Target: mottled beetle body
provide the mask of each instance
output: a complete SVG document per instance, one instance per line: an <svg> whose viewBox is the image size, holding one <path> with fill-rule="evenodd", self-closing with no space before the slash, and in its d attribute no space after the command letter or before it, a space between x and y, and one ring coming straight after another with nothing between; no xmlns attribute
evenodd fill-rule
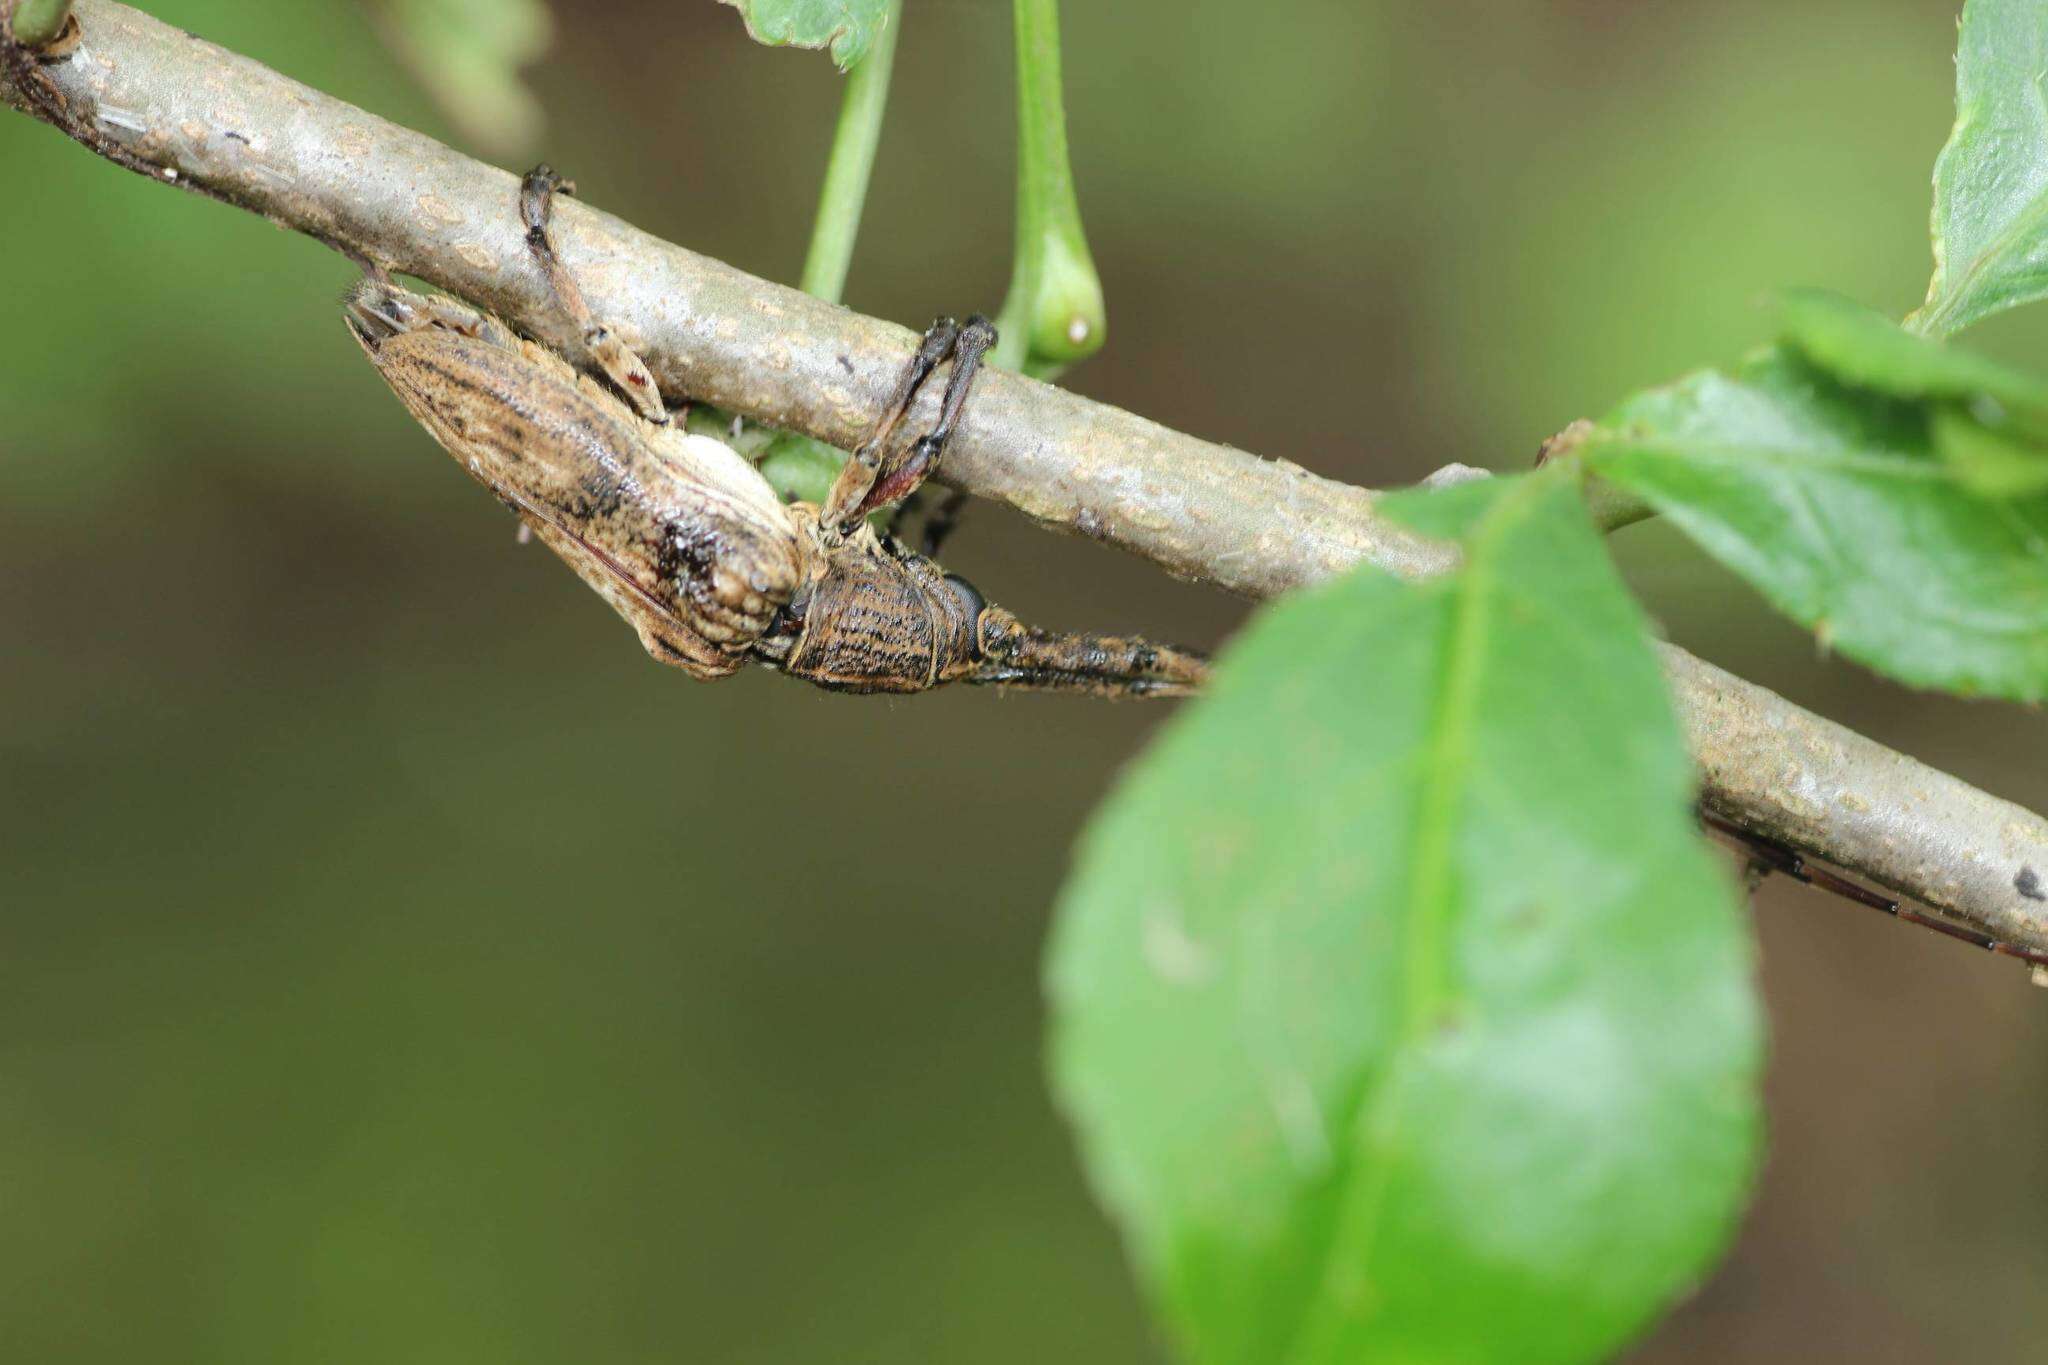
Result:
<svg viewBox="0 0 2048 1365"><path fill-rule="evenodd" d="M732 673L805 579L808 566L784 508L760 474L734 450L713 439L650 423L542 345L520 340L496 320L453 303L365 279L349 297L350 328L404 405L471 474L516 511L527 525L632 624L651 654L706 679Z"/></svg>
<svg viewBox="0 0 2048 1365"><path fill-rule="evenodd" d="M644 366L605 328L595 325L545 237L548 198L557 184L544 169L529 178L524 197L531 246L558 297L584 327L586 346L604 378L582 373L554 351L518 336L500 320L447 298L420 295L379 278L363 279L345 301L348 326L395 394L445 448L631 624L650 654L701 679L718 678L754 661L830 689L912 693L957 680L1122 695L1173 695L1192 690L1204 675L1200 657L1133 639L1055 634L1029 629L929 558L873 533L867 512L905 496L935 466L991 329L975 318L967 338L946 319L928 334L870 441L855 456L825 508L783 503L755 467L725 443L672 426ZM892 457L885 444L919 384L957 348L941 428Z"/></svg>

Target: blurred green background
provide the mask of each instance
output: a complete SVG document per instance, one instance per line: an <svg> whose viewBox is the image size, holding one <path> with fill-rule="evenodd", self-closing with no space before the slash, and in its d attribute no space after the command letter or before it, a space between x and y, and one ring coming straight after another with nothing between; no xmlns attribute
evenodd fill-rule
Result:
<svg viewBox="0 0 2048 1365"><path fill-rule="evenodd" d="M352 270L318 245L120 171L7 113L0 415L0 1351L17 1361L1140 1361L1164 1359L1041 1081L1037 954L1075 830L1165 708L963 691L895 702L826 696L763 673L704 687L648 662L623 626L451 466L362 363L333 302ZM1405 483L1450 459L1516 468L1544 435L1642 385L1736 356L1765 332L1764 291L1812 282L1903 312L1925 287L1929 169L1951 121L1953 0L1481 1L1084 0L1065 7L1070 126L1083 207L1113 315L1109 349L1069 382L1174 426L1362 483ZM1782 885L1757 907L1774 1030L1771 1157L1733 1258L1630 1359L2037 1362L2048 1173L2048 1001L2013 965ZM763 276L796 277L839 89L822 57L751 47L734 12L705 0L556 5L558 42L531 80L550 121L540 148L600 206ZM910 0L891 116L848 302L902 322L999 303L1009 264L1009 16L1003 0ZM1834 662L1654 523L1616 544L1672 636L1748 677L2036 809L2048 806L2048 735L2037 713L1910 694ZM1046 621L1216 643L1244 606L979 505L948 558L1005 604ZM151 0L150 11L398 121L455 136L349 0ZM2038 364L2048 325L2022 314L1982 328L1981 345Z"/></svg>

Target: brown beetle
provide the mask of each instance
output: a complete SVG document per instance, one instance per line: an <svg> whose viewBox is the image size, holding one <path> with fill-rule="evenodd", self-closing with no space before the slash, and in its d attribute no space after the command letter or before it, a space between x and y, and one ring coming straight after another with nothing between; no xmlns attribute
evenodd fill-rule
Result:
<svg viewBox="0 0 2048 1365"><path fill-rule="evenodd" d="M1122 696L1181 695L1200 685L1207 667L1198 655L1133 638L1059 634L1029 628L928 557L872 530L867 516L908 496L936 467L995 329L978 315L961 327L943 318L927 332L871 435L848 461L823 508L781 501L756 468L728 444L673 426L646 366L607 328L595 322L546 233L552 196L568 187L543 165L526 178L520 199L531 251L603 377L583 374L553 350L519 337L497 318L444 297L420 295L377 277L362 280L346 299L347 324L381 375L434 437L633 626L650 654L701 679L719 678L755 661L823 687L854 692L915 692L956 681ZM951 361L939 426L901 451L888 441L924 380Z"/></svg>

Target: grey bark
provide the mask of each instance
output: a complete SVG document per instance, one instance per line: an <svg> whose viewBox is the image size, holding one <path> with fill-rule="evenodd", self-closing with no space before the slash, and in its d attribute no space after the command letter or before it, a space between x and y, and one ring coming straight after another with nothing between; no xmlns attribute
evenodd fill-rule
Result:
<svg viewBox="0 0 2048 1365"><path fill-rule="evenodd" d="M515 210L518 179L111 0L75 0L82 41L64 59L38 64L16 49L0 69L0 97L134 171L225 201L387 269L415 276L499 313L530 334L568 349L575 344L528 263ZM1379 517L1375 493L1220 445L1006 371L985 373L948 453L945 481L1063 530L1090 536L1143 556L1174 574L1262 599L1366 562L1408 577L1453 567L1456 552ZM1665 667L1703 782L1705 804L1726 818L1920 901L2004 942L2048 951L2048 823L1664 644ZM646 358L663 388L846 448L856 443L915 339L909 331L762 280L653 237L599 210L565 200L556 219L558 246L597 311Z"/></svg>

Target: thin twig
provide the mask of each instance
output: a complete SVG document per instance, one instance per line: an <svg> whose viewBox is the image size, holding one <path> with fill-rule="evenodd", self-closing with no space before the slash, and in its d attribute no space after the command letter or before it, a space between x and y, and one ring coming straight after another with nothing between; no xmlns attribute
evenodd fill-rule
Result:
<svg viewBox="0 0 2048 1365"><path fill-rule="evenodd" d="M493 310L546 342L573 344L522 249L515 178L110 0L74 0L84 40L67 60L0 62L0 96L124 166L234 204L388 269L414 275ZM1456 551L1379 518L1373 493L1166 429L1156 423L1011 373L986 372L949 451L945 480L973 494L1006 502L1043 523L1126 548L1181 576L1261 599L1366 562L1411 577L1451 568ZM1664 661L1713 814L1944 912L1997 942L2048 950L2048 823L1666 645ZM846 448L856 443L914 338L906 329L833 306L663 242L573 200L555 218L558 245L593 304L649 362L664 389Z"/></svg>

